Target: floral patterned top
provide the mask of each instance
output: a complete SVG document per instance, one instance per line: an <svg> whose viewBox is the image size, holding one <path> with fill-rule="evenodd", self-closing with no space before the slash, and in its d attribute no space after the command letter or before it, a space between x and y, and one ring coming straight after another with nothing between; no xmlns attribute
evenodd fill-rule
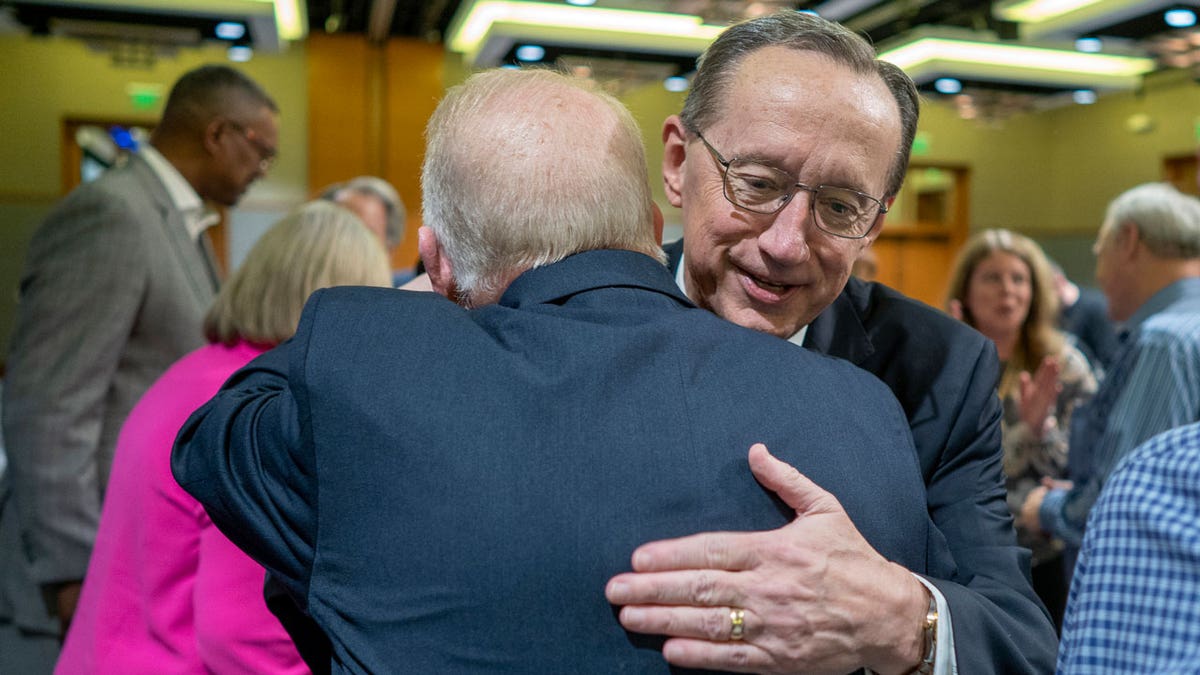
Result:
<svg viewBox="0 0 1200 675"><path fill-rule="evenodd" d="M1067 464L1070 417L1077 406L1091 398L1098 386L1098 377L1086 357L1076 348L1065 342L1059 357L1061 367L1060 378L1061 390L1045 431L1039 440L1020 418L1018 392L1012 392L1002 400L1004 414L1002 422L1003 446L1003 465L1006 477L1007 498L1010 509L1016 517L1029 493L1040 484L1043 477L1064 479ZM1017 527L1019 544L1033 551L1033 566L1057 557L1062 548L1062 543L1041 532L1033 532Z"/></svg>

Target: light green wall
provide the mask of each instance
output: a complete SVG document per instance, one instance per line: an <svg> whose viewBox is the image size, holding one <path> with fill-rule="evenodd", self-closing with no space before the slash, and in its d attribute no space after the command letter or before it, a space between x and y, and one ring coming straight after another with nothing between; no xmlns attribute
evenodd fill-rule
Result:
<svg viewBox="0 0 1200 675"><path fill-rule="evenodd" d="M1173 71L1148 80L1143 92L1115 94L1092 106L1074 106L1048 113L1046 117L1054 132L1048 158L1052 170L1050 184L1055 195L1049 227L1095 231L1102 220L1107 201L1135 184L1163 179L1163 161L1166 157L1191 154L1196 148L1195 121L1200 112L1200 87L1181 71ZM1125 127L1128 117L1139 113L1148 115L1157 125L1151 132L1134 134Z"/></svg>
<svg viewBox="0 0 1200 675"><path fill-rule="evenodd" d="M1133 184L1160 179L1164 157L1190 153L1195 146L1194 127L1200 111L1200 88L1183 73L1173 72L1150 78L1142 92L1108 95L1092 106L1073 105L1037 114L1015 116L997 125L961 120L950 109L929 101L924 104L920 128L929 140L929 152L915 159L967 165L971 170L971 228L1008 227L1036 234L1076 278L1090 279L1090 255L1086 248L1110 198ZM106 55L95 53L76 41L4 35L0 36L0 168L0 346L7 346L21 259L36 222L60 195L58 127L65 116L152 117L156 114L135 111L124 89L129 82L152 82L168 87L182 72L201 63L224 60L223 52L215 47L185 50L149 69L114 68ZM303 46L295 46L283 55L259 55L243 68L270 91L282 108L281 160L270 176L250 192L239 208L243 211L269 212L289 207L307 194L307 80ZM681 108L684 97L651 84L621 94L641 127L646 145L650 183L668 221L668 239L677 225L678 212L666 205L661 182L661 121ZM1124 123L1134 112L1149 115L1157 126L1147 134L1132 134ZM452 54L447 56L446 81L459 82L467 72Z"/></svg>
<svg viewBox="0 0 1200 675"><path fill-rule="evenodd" d="M663 213L665 221L664 241L671 242L683 235L678 210L667 203L663 185L661 169L663 153L662 138L662 125L667 117L680 111L686 94L667 92L658 82L626 91L621 97L641 129L646 149L649 179L653 196Z"/></svg>
<svg viewBox="0 0 1200 675"><path fill-rule="evenodd" d="M160 58L152 68L121 68L113 66L108 55L92 51L79 41L48 37L39 38L0 34L0 140L0 348L6 352L15 309L16 291L25 251L33 230L62 192L60 172L60 124L65 117L155 120L161 107L147 111L136 110L125 90L129 82L162 84L165 92L183 72L207 62L227 62L222 49L211 47L180 50L176 56ZM307 190L307 80L303 46L294 46L282 55L261 54L239 67L266 88L281 108L280 160L270 176L256 185L243 202L243 209L273 210L302 199Z"/></svg>
<svg viewBox="0 0 1200 675"><path fill-rule="evenodd" d="M960 163L971 167L971 229L1005 227L1028 232L1036 237L1074 279L1091 284L1093 260L1089 248L1109 200L1126 189L1140 183L1162 179L1164 158L1192 153L1197 144L1194 129L1200 110L1200 87L1181 71L1170 71L1150 77L1141 91L1105 95L1094 105L1069 105L1035 114L1018 115L996 124L962 120L946 106L926 101L922 109L921 130L930 140L929 154L914 159ZM1126 129L1126 121L1132 114L1147 114L1156 124L1149 133L1136 134Z"/></svg>

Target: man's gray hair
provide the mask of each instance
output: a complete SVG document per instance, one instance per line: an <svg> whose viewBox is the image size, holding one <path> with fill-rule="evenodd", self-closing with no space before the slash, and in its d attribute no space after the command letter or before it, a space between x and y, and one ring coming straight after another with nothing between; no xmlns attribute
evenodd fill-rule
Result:
<svg viewBox="0 0 1200 675"><path fill-rule="evenodd" d="M1110 236L1123 224L1130 223L1135 226L1147 248L1155 255L1162 258L1183 259L1200 258L1200 200L1181 192L1168 183L1147 183L1130 189L1118 196L1109 204L1102 230L1103 236Z"/></svg>
<svg viewBox="0 0 1200 675"><path fill-rule="evenodd" d="M403 239L406 220L406 209L396 189L387 181L379 177L365 175L356 177L348 181L331 185L320 194L319 199L337 202L345 193L356 193L377 198L384 205L387 217L386 228L386 237L388 248L395 248Z"/></svg>
<svg viewBox="0 0 1200 675"><path fill-rule="evenodd" d="M637 125L622 104L587 81L546 70L485 70L448 91L432 116L427 129L427 146L422 178L423 220L436 234L452 266L459 292L469 306L471 294L483 297L497 293L521 271L559 261L578 252L603 248L632 250L665 260L653 231L653 208L644 149Z"/></svg>
<svg viewBox="0 0 1200 675"><path fill-rule="evenodd" d="M885 198L898 193L903 183L919 118L919 96L914 83L898 66L877 59L876 51L865 39L838 24L805 12L785 11L735 24L726 30L707 48L698 61L697 72L681 113L682 124L691 132L703 132L725 114L728 104L725 97L739 66L748 55L760 49L775 46L820 53L858 73L878 75L891 92L897 104L901 121L901 142L888 176Z"/></svg>

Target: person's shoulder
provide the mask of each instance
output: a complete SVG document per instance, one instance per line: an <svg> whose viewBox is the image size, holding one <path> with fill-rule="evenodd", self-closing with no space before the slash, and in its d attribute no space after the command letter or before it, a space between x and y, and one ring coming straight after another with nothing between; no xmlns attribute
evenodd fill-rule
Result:
<svg viewBox="0 0 1200 675"><path fill-rule="evenodd" d="M1200 484L1200 422L1191 424L1174 428L1154 436L1133 450L1114 474L1112 481L1122 476L1167 473L1186 478L1192 484Z"/></svg>
<svg viewBox="0 0 1200 675"><path fill-rule="evenodd" d="M47 216L45 224L56 225L66 222L91 222L102 223L109 227L117 227L145 222L156 222L160 215L153 207L157 193L162 189L146 179L153 178L152 174L136 170L127 164L110 169L94 180L79 185L57 203Z"/></svg>
<svg viewBox="0 0 1200 675"><path fill-rule="evenodd" d="M838 382L840 388L853 388L861 392L877 393L892 399L890 391L878 377L844 359L801 346L776 336L740 326L719 317L708 310L691 308L679 313L682 319L689 321L689 336L705 335L738 361L746 365L737 368L751 368L763 371L764 377L785 382L808 381Z"/></svg>
<svg viewBox="0 0 1200 675"><path fill-rule="evenodd" d="M336 323L352 321L359 325L391 324L397 327L406 326L429 326L431 321L453 317L460 319L467 317L469 312L438 293L425 291L408 291L387 287L359 286L338 286L319 290L313 293L306 306L306 312L318 312L329 321Z"/></svg>
<svg viewBox="0 0 1200 675"><path fill-rule="evenodd" d="M1200 310L1200 298L1167 308L1146 318L1139 328L1139 341L1142 345L1153 344L1178 345L1193 349L1200 349Z"/></svg>
<svg viewBox="0 0 1200 675"><path fill-rule="evenodd" d="M442 308L457 306L438 293L426 291L407 291L390 287L372 286L356 286L350 285L323 288L313 293L312 298L320 298L321 306L331 306L340 305L353 306L365 304L369 307L379 309L410 306Z"/></svg>
<svg viewBox="0 0 1200 675"><path fill-rule="evenodd" d="M1058 354L1058 358L1062 367L1063 378L1072 377L1083 377L1094 372L1093 366L1087 355L1073 342L1068 334L1062 334L1063 342Z"/></svg>
<svg viewBox="0 0 1200 675"><path fill-rule="evenodd" d="M1142 523L1158 520L1162 522L1163 530L1179 532L1181 523L1187 523L1186 531L1194 532L1194 524L1200 516L1200 507L1194 498L1196 487L1200 482L1200 422L1167 431L1153 437L1129 453L1109 478L1096 509L1097 522L1107 519L1127 517L1129 511L1136 511Z"/></svg>

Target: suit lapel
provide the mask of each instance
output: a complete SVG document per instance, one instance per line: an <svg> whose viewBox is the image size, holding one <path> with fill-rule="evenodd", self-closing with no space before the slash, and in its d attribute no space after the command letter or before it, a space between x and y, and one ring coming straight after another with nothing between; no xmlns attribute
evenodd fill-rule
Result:
<svg viewBox="0 0 1200 675"><path fill-rule="evenodd" d="M808 331L805 337L804 346L815 351L847 360L859 366L876 351L856 308L856 280L850 279L845 287L832 304L819 314L809 325Z"/></svg>
<svg viewBox="0 0 1200 675"><path fill-rule="evenodd" d="M139 182L146 186L160 216L159 221L172 251L176 267L184 272L198 305L208 307L218 287L218 277L209 251L203 249L207 242L204 236L198 244L188 235L183 215L174 205L160 179L143 159L135 155L130 159L131 169L139 173Z"/></svg>

